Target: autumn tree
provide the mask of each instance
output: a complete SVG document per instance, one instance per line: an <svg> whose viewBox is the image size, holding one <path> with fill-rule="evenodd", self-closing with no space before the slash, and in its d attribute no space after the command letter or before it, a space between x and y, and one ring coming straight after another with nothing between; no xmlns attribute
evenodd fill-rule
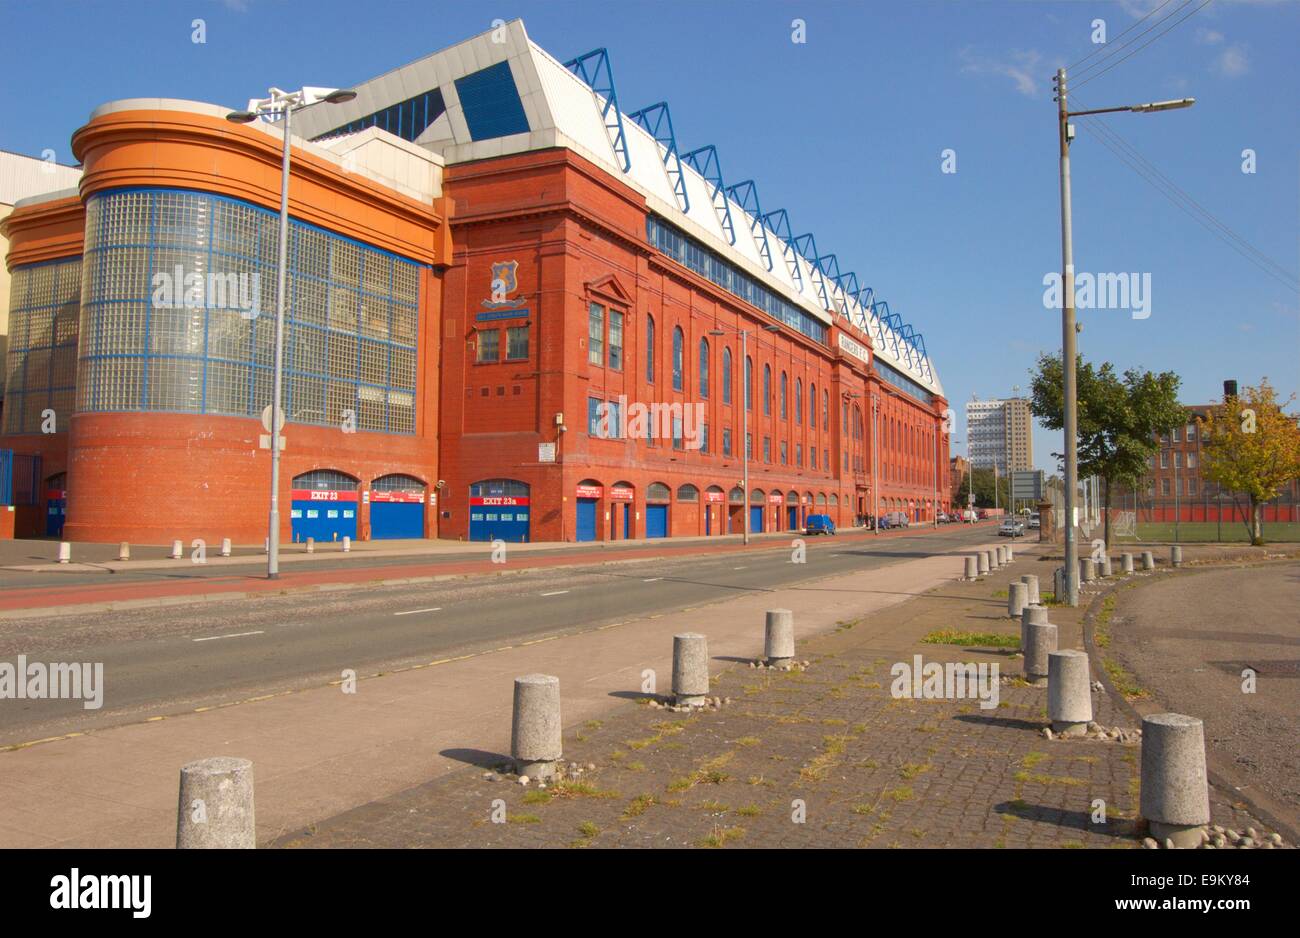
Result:
<svg viewBox="0 0 1300 938"><path fill-rule="evenodd" d="M1172 372L1153 373L1132 368L1119 375L1109 361L1097 367L1080 357L1077 366L1077 448L1079 477L1096 476L1103 480L1104 538L1109 546L1111 483L1135 485L1147 470L1148 459L1158 450L1158 435L1186 422L1186 411L1178 401L1180 378ZM1064 430L1063 370L1061 356L1043 354L1032 374L1031 412L1050 430ZM1064 454L1052 454L1063 461Z"/></svg>
<svg viewBox="0 0 1300 938"><path fill-rule="evenodd" d="M1277 497L1285 486L1300 476L1300 428L1295 415L1286 413L1284 409L1296 400L1294 393L1281 403L1274 389L1265 377L1258 387L1247 387L1243 396L1227 397L1208 412L1202 444L1202 475L1222 489L1245 494L1249 501L1248 530L1252 544L1263 545L1262 517L1264 504Z"/></svg>

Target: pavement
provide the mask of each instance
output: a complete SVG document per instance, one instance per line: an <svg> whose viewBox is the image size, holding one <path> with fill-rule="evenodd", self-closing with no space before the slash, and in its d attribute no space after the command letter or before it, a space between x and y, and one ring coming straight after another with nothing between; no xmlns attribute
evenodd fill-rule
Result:
<svg viewBox="0 0 1300 938"><path fill-rule="evenodd" d="M1140 744L1090 739L1050 740L1044 736L1046 691L1014 680L1021 665L1013 650L974 645L971 636L950 636L956 644L930 643L939 631L1018 636L1018 627L1005 614L1007 584L1029 571L1049 583L1052 564L1034 549L1020 551L1012 566L970 583L944 577L900 602L865 604L830 630L801 630L798 655L811 663L805 671L773 672L734 662L714 678L712 693L731 700L718 710L689 715L658 709L641 694L593 719L565 712L564 759L585 768L581 775L543 790L498 773L506 738L456 754L470 766L308 826L271 842L277 847L809 847L1136 848L1143 833L1138 814ZM989 710L970 700L895 699L891 692L893 664L911 662L916 654L929 661L999 664L1004 679L997 708ZM1086 609L1108 586L1087 587L1081 608L1050 607L1063 647L1082 647ZM1230 791L1211 791L1213 822L1229 827L1263 826ZM1106 726L1134 727L1112 696L1094 693L1094 719ZM725 661L734 645L715 649L710 626L710 650ZM916 561L916 574L937 562ZM1151 582L1165 573L1135 576Z"/></svg>
<svg viewBox="0 0 1300 938"><path fill-rule="evenodd" d="M194 759L223 754L251 758L255 766L259 839L269 842L318 821L461 769L473 753L500 752L508 748L513 677L540 670L561 677L567 726L601 718L639 690L646 668L668 677L673 634L690 629L708 633L717 669L761 651L764 610L782 606L795 609L799 636L831 630L840 622L895 604L961 574L962 561L952 552L997 540L978 529L954 532L960 544L942 544L943 533L899 539L896 563L868 567L850 558L851 569L815 580L728 591L728 598L663 613L628 617L575 633L535 635L488 649L428 658L401 670L361 675L356 694L343 693L341 672L334 685L266 694L212 708L76 734L0 752L0 846L167 847L173 843L179 766ZM835 539L818 550L853 551L848 539ZM763 551L734 553L743 566ZM369 638L359 630L351 642L363 647Z"/></svg>

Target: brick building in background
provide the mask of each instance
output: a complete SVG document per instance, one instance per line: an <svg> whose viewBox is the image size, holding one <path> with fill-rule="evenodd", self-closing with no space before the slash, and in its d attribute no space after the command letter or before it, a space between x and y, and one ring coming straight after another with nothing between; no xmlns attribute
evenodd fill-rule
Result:
<svg viewBox="0 0 1300 938"><path fill-rule="evenodd" d="M843 527L868 514L902 510L921 522L950 507L944 393L920 335L809 235L795 236L784 211L760 205L755 183L727 184L715 149L677 147L666 104L628 114L619 108L609 58L602 49L562 65L530 41L517 20L360 85L352 103L311 105L295 114L292 275L286 360L285 536L591 540L734 533L796 529L809 513L828 513ZM40 453L47 475L67 471L67 536L89 540L262 539L269 472L258 415L269 400L267 314L251 321L207 305L181 314L155 309L144 288L179 257L190 269L262 272L264 310L274 309L274 237L267 237L278 190L277 128L228 125L220 107L153 100L105 105L73 139L87 172L78 196L24 206L9 220L11 268L38 292L88 284L75 298L92 333L61 336L77 362L75 387L56 435L35 436L28 420L7 424L1 445ZM668 410L662 426L628 433L642 404ZM48 285L37 265L69 265ZM95 266L81 277L82 231ZM740 486L748 450L750 490Z"/></svg>

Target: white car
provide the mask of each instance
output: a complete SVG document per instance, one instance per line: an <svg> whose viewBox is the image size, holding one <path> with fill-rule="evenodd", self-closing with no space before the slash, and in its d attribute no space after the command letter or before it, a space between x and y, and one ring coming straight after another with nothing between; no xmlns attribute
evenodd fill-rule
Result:
<svg viewBox="0 0 1300 938"><path fill-rule="evenodd" d="M1023 522L1013 518L1006 518L1000 523L998 531L999 536L1007 536L1016 537L1025 535L1025 526Z"/></svg>

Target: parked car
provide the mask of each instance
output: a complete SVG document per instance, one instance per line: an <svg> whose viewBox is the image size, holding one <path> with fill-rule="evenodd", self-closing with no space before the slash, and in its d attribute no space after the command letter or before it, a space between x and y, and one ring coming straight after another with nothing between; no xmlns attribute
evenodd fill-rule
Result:
<svg viewBox="0 0 1300 938"><path fill-rule="evenodd" d="M835 535L836 531L834 523L830 516L826 514L811 514L806 517L804 533L809 536L819 534Z"/></svg>
<svg viewBox="0 0 1300 938"><path fill-rule="evenodd" d="M1026 530L1023 522L1013 518L1006 518L1000 523L998 531L999 536L1008 536L1015 537L1024 535Z"/></svg>
<svg viewBox="0 0 1300 938"><path fill-rule="evenodd" d="M885 514L882 519L881 528L904 528L909 526L909 518L906 512L898 511L893 511Z"/></svg>
<svg viewBox="0 0 1300 938"><path fill-rule="evenodd" d="M1027 526L1030 529L1040 529L1040 516L1037 514L1031 514L1028 519Z"/></svg>

